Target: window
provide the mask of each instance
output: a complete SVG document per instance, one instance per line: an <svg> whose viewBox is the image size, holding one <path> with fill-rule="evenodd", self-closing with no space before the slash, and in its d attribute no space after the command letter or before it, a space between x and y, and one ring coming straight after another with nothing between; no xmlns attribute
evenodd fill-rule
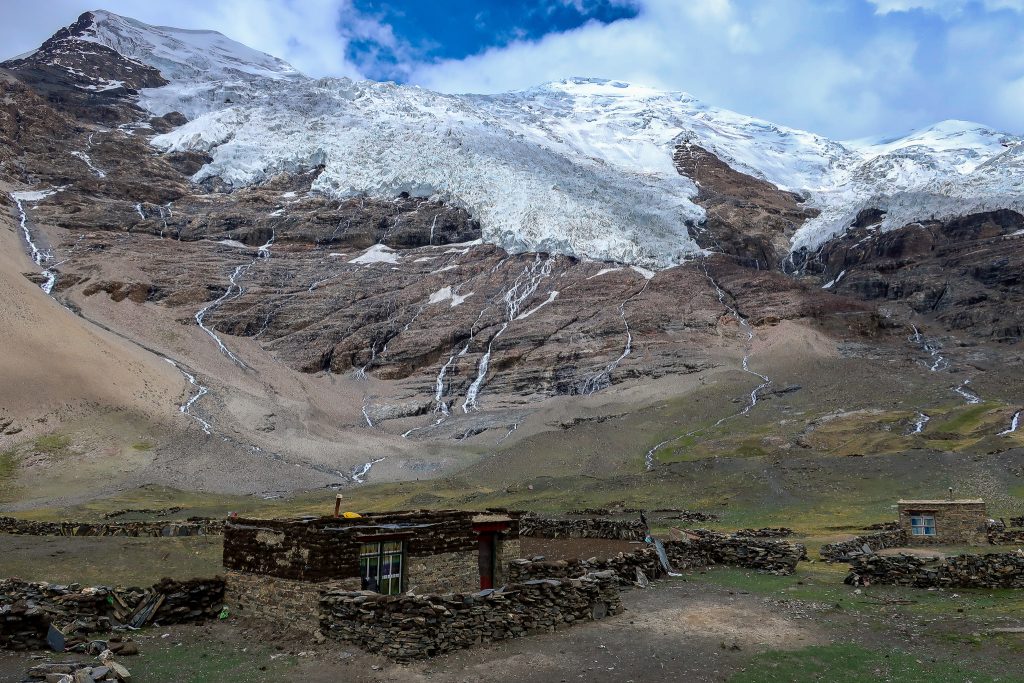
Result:
<svg viewBox="0 0 1024 683"><path fill-rule="evenodd" d="M930 515L913 514L911 517L911 527L913 536L935 536L936 532L934 516Z"/></svg>
<svg viewBox="0 0 1024 683"><path fill-rule="evenodd" d="M404 545L402 541L363 542L360 551L359 563L363 589L377 592L387 595L396 595L402 592L402 581L404 550Z"/></svg>

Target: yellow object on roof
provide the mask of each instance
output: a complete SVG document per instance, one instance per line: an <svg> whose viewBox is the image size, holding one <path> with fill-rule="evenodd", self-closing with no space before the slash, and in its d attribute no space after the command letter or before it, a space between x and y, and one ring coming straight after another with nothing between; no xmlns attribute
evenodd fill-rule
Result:
<svg viewBox="0 0 1024 683"><path fill-rule="evenodd" d="M361 518L362 516L355 512L348 511L344 512L342 516L345 518Z"/></svg>

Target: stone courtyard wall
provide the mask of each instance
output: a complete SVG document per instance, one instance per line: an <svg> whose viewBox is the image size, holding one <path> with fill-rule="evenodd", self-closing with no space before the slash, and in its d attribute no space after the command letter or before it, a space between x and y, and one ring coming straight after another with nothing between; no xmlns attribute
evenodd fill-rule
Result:
<svg viewBox="0 0 1024 683"><path fill-rule="evenodd" d="M563 520L540 517L530 515L520 518L520 536L546 538L598 538L620 540L643 540L647 532L647 527L639 520L624 521L596 518Z"/></svg>
<svg viewBox="0 0 1024 683"><path fill-rule="evenodd" d="M51 625L61 631L69 643L80 642L93 632L108 631L121 624L137 627L150 623L168 624L204 621L216 617L224 604L225 581L220 577L209 579L193 579L188 581L162 580L150 588L113 588L105 586L85 587L6 579L0 580L0 648L19 650L46 648L46 637Z"/></svg>
<svg viewBox="0 0 1024 683"><path fill-rule="evenodd" d="M901 528L895 528L861 536L845 541L823 545L819 552L820 557L827 562L845 562L862 555L874 553L882 549L904 547L907 543L907 532ZM864 552L866 547L869 552Z"/></svg>
<svg viewBox="0 0 1024 683"><path fill-rule="evenodd" d="M223 531L224 521L205 518L192 518L182 521L139 521L114 523L64 522L45 522L18 519L13 517L0 517L0 533L17 535L54 536L104 536L149 537L169 537L211 535L220 535Z"/></svg>
<svg viewBox="0 0 1024 683"><path fill-rule="evenodd" d="M886 584L925 588L943 587L952 588L1024 588L1024 556L1016 553L992 553L977 555L964 554L937 561L929 561L916 556L904 555L886 556L872 555L855 558L851 563L851 570L845 579L846 584L857 585Z"/></svg>
<svg viewBox="0 0 1024 683"><path fill-rule="evenodd" d="M575 579L544 579L509 585L499 590L465 594L383 596L375 593L326 590L321 597L321 631L327 636L400 661L425 658L480 644L549 631L615 614L622 610L615 574L611 572L600 572Z"/></svg>

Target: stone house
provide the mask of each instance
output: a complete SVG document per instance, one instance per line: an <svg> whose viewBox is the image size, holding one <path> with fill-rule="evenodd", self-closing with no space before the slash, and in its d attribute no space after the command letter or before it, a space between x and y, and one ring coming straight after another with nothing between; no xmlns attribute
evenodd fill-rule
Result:
<svg viewBox="0 0 1024 683"><path fill-rule="evenodd" d="M898 500L898 525L906 534L908 544L913 545L946 544L957 544L980 545L987 543L988 516L985 503L982 499L948 500Z"/></svg>
<svg viewBox="0 0 1024 683"><path fill-rule="evenodd" d="M315 628L318 596L322 589L371 590L382 594L472 592L504 584L509 561L519 557L519 514L502 510L479 512L451 510L422 510L368 514L358 517L310 517L270 520L229 517L224 528L223 559L227 582L227 602L248 613Z"/></svg>

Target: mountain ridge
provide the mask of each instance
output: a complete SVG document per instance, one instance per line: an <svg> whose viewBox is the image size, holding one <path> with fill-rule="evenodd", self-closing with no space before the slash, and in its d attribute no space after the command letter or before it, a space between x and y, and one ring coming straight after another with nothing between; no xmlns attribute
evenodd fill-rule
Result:
<svg viewBox="0 0 1024 683"><path fill-rule="evenodd" d="M942 121L900 137L864 144L845 143L704 104L689 95L603 79L574 77L500 95L449 95L396 84L305 78L283 61L225 39L230 45L205 72L175 68L163 74L172 84L143 90L139 102L156 116L179 110L194 120L153 140L164 151L207 153L214 158L193 177L197 182L216 177L234 188L259 181L275 173L324 165L324 174L314 189L340 199L361 194L383 197L403 192L450 201L480 218L486 239L511 250L546 250L577 256L663 268L697 256L693 227L707 217L692 200L698 189L672 168L671 153L680 140L698 144L739 170L801 195L820 213L793 231L790 252L811 252L847 230L861 210L877 207L885 213L879 230L894 230L922 216L951 217L975 210L1024 207L1024 175L1012 155L1003 158L1013 172L974 174L1023 139L969 122ZM203 51L171 31L99 10L84 31L109 47L149 44L166 51L169 33L184 56ZM134 49L131 55L158 69L167 59L160 51ZM476 170L484 162L492 165L493 186ZM306 134L278 140L272 131L302 131ZM577 177L582 184L561 189L556 184ZM447 138L434 135L440 125L448 128ZM608 201L589 201L590 190ZM637 212L635 196L647 197Z"/></svg>

